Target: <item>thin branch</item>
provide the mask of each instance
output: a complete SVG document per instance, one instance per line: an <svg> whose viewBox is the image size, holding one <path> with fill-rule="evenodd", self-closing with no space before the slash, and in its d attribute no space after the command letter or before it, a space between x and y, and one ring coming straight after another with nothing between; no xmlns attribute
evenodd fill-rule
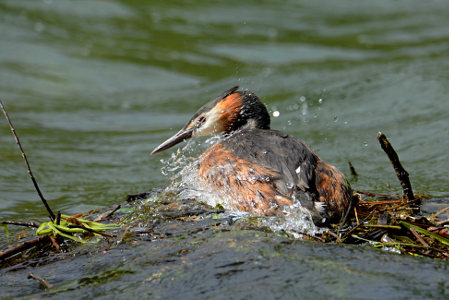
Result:
<svg viewBox="0 0 449 300"><path fill-rule="evenodd" d="M410 181L408 172L404 169L400 162L399 158L397 154L385 135L379 131L377 138L382 148L385 152L389 158L395 170L397 176L402 186L403 190L403 195L406 200L411 200L415 199Z"/></svg>
<svg viewBox="0 0 449 300"><path fill-rule="evenodd" d="M357 177L358 175L358 174L355 169L351 162L352 161L348 161L348 163L351 175L354 177Z"/></svg>
<svg viewBox="0 0 449 300"><path fill-rule="evenodd" d="M357 192L357 193L365 195L369 197L377 197L382 198L397 199L398 197L398 196L394 194L374 193L370 192L358 191Z"/></svg>
<svg viewBox="0 0 449 300"><path fill-rule="evenodd" d="M20 244L12 248L6 250L2 252L0 252L0 260L6 259L6 258L33 247L39 244L44 241L47 241L49 238L48 234L43 236L21 243Z"/></svg>
<svg viewBox="0 0 449 300"><path fill-rule="evenodd" d="M449 223L449 219L446 220L437 222L436 221L436 225L441 226L448 225Z"/></svg>
<svg viewBox="0 0 449 300"><path fill-rule="evenodd" d="M368 206L383 205L396 204L403 203L403 201L401 200L389 200L385 201L364 201L358 204L361 206Z"/></svg>
<svg viewBox="0 0 449 300"><path fill-rule="evenodd" d="M86 227L82 225L70 225L67 227L72 228L79 228L87 231L91 233L102 235L102 236L112 238L116 236L117 235L113 235L109 234L99 231Z"/></svg>
<svg viewBox="0 0 449 300"><path fill-rule="evenodd" d="M112 209L105 212L101 214L97 217L96 217L94 221L97 222L98 222L114 214L117 210L121 208L121 205L119 204L117 205L115 205Z"/></svg>
<svg viewBox="0 0 449 300"><path fill-rule="evenodd" d="M40 226L34 222L24 222L8 221L2 221L1 224L9 225L13 225L22 226L38 228Z"/></svg>
<svg viewBox="0 0 449 300"><path fill-rule="evenodd" d="M57 224L55 225L60 225L61 216L61 212L59 211L57 211L55 223Z"/></svg>
<svg viewBox="0 0 449 300"><path fill-rule="evenodd" d="M429 247L429 245L419 234L414 228L410 227L409 230L422 245L426 247Z"/></svg>
<svg viewBox="0 0 449 300"><path fill-rule="evenodd" d="M34 273L29 272L28 276L26 277L29 279L31 278L40 282L41 285L47 289L53 288L52 287L52 285L47 281L41 277L33 274Z"/></svg>
<svg viewBox="0 0 449 300"><path fill-rule="evenodd" d="M49 214L51 221L55 221L55 216L48 204L46 200L41 192L36 180L32 173L27 157L23 149L19 139L16 133L11 121L5 108L1 100L0 101L0 106L8 122L10 128L21 153L27 167L28 173L40 198L41 199Z"/></svg>
<svg viewBox="0 0 449 300"><path fill-rule="evenodd" d="M445 212L449 210L449 206L445 208L444 208L437 212L431 215L428 219L432 220L434 219Z"/></svg>
<svg viewBox="0 0 449 300"><path fill-rule="evenodd" d="M58 251L60 250L60 246L55 237L51 235L49 235L49 237L53 245L56 249Z"/></svg>

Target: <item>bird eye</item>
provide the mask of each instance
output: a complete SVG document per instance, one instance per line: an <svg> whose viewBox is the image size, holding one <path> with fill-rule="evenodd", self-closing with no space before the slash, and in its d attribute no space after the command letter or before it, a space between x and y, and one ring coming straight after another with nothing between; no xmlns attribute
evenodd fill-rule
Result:
<svg viewBox="0 0 449 300"><path fill-rule="evenodd" d="M199 123L204 123L206 120L207 119L203 116L201 116L198 120Z"/></svg>

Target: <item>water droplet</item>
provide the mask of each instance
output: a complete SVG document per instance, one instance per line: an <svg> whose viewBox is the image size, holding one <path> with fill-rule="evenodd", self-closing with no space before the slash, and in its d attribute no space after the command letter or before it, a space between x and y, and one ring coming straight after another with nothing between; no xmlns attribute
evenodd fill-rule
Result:
<svg viewBox="0 0 449 300"><path fill-rule="evenodd" d="M298 99L302 102L305 102L306 101L306 97L304 96L302 96Z"/></svg>
<svg viewBox="0 0 449 300"><path fill-rule="evenodd" d="M323 100L321 97L318 101L319 104L322 104Z"/></svg>
<svg viewBox="0 0 449 300"><path fill-rule="evenodd" d="M272 113L273 117L279 117L280 113L279 111L275 111Z"/></svg>
<svg viewBox="0 0 449 300"><path fill-rule="evenodd" d="M301 110L301 112L303 116L307 115L308 111L308 106L306 102L305 101L302 105Z"/></svg>
<svg viewBox="0 0 449 300"><path fill-rule="evenodd" d="M364 146L367 147L368 145L367 141L366 143L365 141Z"/></svg>

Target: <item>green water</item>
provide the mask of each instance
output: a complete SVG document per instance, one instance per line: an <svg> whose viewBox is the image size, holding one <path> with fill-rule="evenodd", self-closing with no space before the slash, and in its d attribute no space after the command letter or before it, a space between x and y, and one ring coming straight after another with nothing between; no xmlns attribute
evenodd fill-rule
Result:
<svg viewBox="0 0 449 300"><path fill-rule="evenodd" d="M397 150L415 190L435 198L449 198L447 184L449 149L449 4L445 1L271 1L267 0L253 1L26 1L0 1L0 97L6 105L42 190L53 208L71 214L121 202L126 195L166 186L169 180L161 174L161 159L169 158L171 150L155 156L148 155L157 145L178 130L198 107L234 85L254 91L272 112L279 111L280 116L272 119L272 127L302 138L324 158L348 174L347 160L351 161L360 175L352 184L355 189L374 192L400 191L400 187L389 162L376 141L377 131L384 132ZM5 120L0 117L0 220L42 220L45 212L34 189ZM425 278L440 278L441 267L428 260L394 257L393 263L402 273L423 263L430 274ZM366 255L378 265L385 264L385 254L357 249L358 256ZM326 247L326 256L349 260L348 249ZM385 280L377 286L374 279L371 287L387 286L393 297L401 292L400 285ZM427 202L423 209L433 211L448 205L447 199ZM443 283L440 292L425 294L439 298L449 293L447 284ZM317 265L301 264L297 266L317 275ZM276 262L267 258L268 274L280 275L274 270ZM339 282L342 273L328 273L329 282ZM306 255L317 245L300 244ZM365 259L360 268L369 273L372 267ZM306 288L307 275L296 278ZM139 296L125 289L129 296ZM0 241L6 241L2 232ZM335 285L328 284L326 291Z"/></svg>

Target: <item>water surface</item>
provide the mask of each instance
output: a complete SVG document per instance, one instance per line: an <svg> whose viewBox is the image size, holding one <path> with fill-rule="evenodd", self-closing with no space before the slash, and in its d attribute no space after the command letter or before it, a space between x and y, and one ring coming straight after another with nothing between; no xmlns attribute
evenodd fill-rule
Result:
<svg viewBox="0 0 449 300"><path fill-rule="evenodd" d="M168 185L169 179L161 173L161 160L170 157L170 151L154 156L149 155L152 149L180 128L201 105L234 85L253 91L266 103L271 113L278 111L280 116L272 118L272 127L301 138L318 151L319 155L348 174L347 160L351 161L360 175L351 185L358 190L387 193L401 190L391 166L375 139L378 131L386 133L398 152L415 190L435 198L449 198L446 180L449 156L449 84L449 12L446 1L380 1L365 3L354 1L268 1L150 1L5 1L0 2L0 96L7 107L41 188L54 209L70 214L121 202L126 195ZM183 281L177 274L171 283L151 281L151 289L160 289L159 297L170 296L168 290L181 291L184 285L194 289L202 282L205 295L193 290L190 297L218 297L232 285L234 294L242 298L252 289L262 289L260 295L275 296L322 295L360 298L381 296L395 298L405 295L444 298L449 286L440 278L448 264L424 259L403 257L362 247L339 247L292 241L294 245L281 250L283 258L254 254L279 242L269 234L243 255L243 270L223 279ZM0 121L0 219L43 220L45 212L27 174L4 118ZM137 277L151 276L149 269L142 267L120 277L131 282ZM193 255L192 264L185 267L209 274L212 266L200 264ZM424 209L431 212L447 206L445 200L425 203ZM131 285L116 293L138 298L143 288L132 291ZM214 266L235 255L218 253L210 258ZM235 244L243 243L256 233L241 233ZM216 235L205 243L223 243L227 237ZM415 274L419 270L426 270L411 281L398 274ZM360 292L352 294L350 288L362 282ZM166 251L163 245L152 245L151 251ZM254 271L266 279L253 279ZM353 274L364 274L365 282ZM142 246L136 253L150 251ZM92 288L92 295L104 287ZM162 261L159 268L170 268Z"/></svg>

